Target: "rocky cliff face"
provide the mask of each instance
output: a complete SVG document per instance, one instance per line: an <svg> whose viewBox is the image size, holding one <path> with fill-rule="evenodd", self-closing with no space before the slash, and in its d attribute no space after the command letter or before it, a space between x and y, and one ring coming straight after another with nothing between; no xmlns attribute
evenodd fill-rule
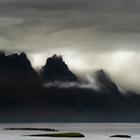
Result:
<svg viewBox="0 0 140 140"><path fill-rule="evenodd" d="M49 82L59 81L64 82L78 82L78 80L76 76L70 71L68 67L63 60L61 56L53 55L52 57L48 58L46 63L44 67L42 68L41 72L42 78L43 76L44 81Z"/></svg>
<svg viewBox="0 0 140 140"><path fill-rule="evenodd" d="M81 82L75 84L74 82L78 82L77 77L70 71L68 67L63 60L61 56L54 55L53 57L48 58L46 64L41 71L41 75L45 81L42 82L52 82L47 85L51 84L55 85L53 82L56 81L63 84L65 82L69 84L73 84L73 86L47 86L49 87L42 86L41 77L37 75L32 66L25 53L17 54L7 55L1 51L0 56L0 118L0 122L7 121L33 121L37 122L46 121L62 121L75 122L73 121L82 122L87 122L91 121L100 122L117 122L140 121L140 113L139 109L140 105L140 96L132 92L126 93L127 95L122 94L119 90L117 86L106 73L103 69L96 72L96 81L98 85L100 90L96 90L90 87L83 87Z"/></svg>
<svg viewBox="0 0 140 140"><path fill-rule="evenodd" d="M16 83L23 82L21 83L26 82L34 82L32 81L36 82L39 78L37 74L32 67L30 62L27 57L25 53L18 54L6 55L5 53L1 52L0 55L0 83L11 82L11 83L14 82L18 82Z"/></svg>
<svg viewBox="0 0 140 140"><path fill-rule="evenodd" d="M100 89L102 92L114 95L119 96L120 94L119 90L117 86L110 78L105 72L104 70L100 70L95 73L96 79L96 81L98 85L100 88Z"/></svg>

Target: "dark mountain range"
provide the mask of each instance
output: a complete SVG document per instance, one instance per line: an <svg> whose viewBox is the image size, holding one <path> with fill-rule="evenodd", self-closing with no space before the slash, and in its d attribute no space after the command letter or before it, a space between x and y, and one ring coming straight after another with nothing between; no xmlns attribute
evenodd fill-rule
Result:
<svg viewBox="0 0 140 140"><path fill-rule="evenodd" d="M39 77L35 71L32 67L30 62L27 57L25 53L18 54L6 55L5 53L1 52L0 55L0 83L10 83L12 84L14 82L19 84L21 82L23 84L28 83L33 84L33 82L37 82L38 79L39 81Z"/></svg>
<svg viewBox="0 0 140 140"><path fill-rule="evenodd" d="M1 51L0 56L0 122L9 121L18 121L29 122L33 121L37 122L46 121L50 121L75 122L73 121L82 122L140 122L140 113L139 109L140 105L140 95L133 93L135 92L122 93L104 70L100 70L96 72L96 81L99 88L98 90L91 87L84 85L83 87L83 83L79 82L78 78L70 71L67 65L63 61L62 57L55 55L47 59L46 65L42 68L40 77L32 67L30 62L27 57L25 53L17 54L7 55ZM55 80L59 85L59 81L62 84L67 84L67 86L55 86ZM52 82L51 86L44 86L44 84Z"/></svg>
<svg viewBox="0 0 140 140"><path fill-rule="evenodd" d="M47 59L46 65L42 68L41 72L42 78L43 76L44 81L49 82L59 81L64 82L78 82L78 78L70 71L68 67L63 60L61 56L57 56L56 54L51 57Z"/></svg>

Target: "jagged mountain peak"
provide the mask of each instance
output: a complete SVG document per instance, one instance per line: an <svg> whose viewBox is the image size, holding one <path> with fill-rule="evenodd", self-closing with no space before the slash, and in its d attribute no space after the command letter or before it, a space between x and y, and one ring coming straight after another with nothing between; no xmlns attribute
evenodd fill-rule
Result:
<svg viewBox="0 0 140 140"><path fill-rule="evenodd" d="M118 95L116 96L120 95L119 89L118 88L116 84L114 83L116 82L113 82L109 75L102 69L100 70L98 70L95 74L96 81L102 92L108 93L114 95Z"/></svg>
<svg viewBox="0 0 140 140"><path fill-rule="evenodd" d="M97 71L96 70L95 76L98 81L99 82L103 83L107 81L110 81L111 83L111 79L110 76L104 71L106 70L101 69Z"/></svg>
<svg viewBox="0 0 140 140"><path fill-rule="evenodd" d="M41 74L44 80L48 82L59 81L66 82L64 81L70 82L75 81L73 82L78 82L78 80L76 76L70 71L67 65L64 61L61 55L58 55L54 54L53 56L48 58L46 62L45 66L43 66L41 70Z"/></svg>
<svg viewBox="0 0 140 140"><path fill-rule="evenodd" d="M59 55L55 54L51 57L49 57L53 60L60 61L63 61L62 55Z"/></svg>
<svg viewBox="0 0 140 140"><path fill-rule="evenodd" d="M35 80L39 79L37 74L32 67L32 66L26 54L27 53L21 52L23 53L16 53L7 55L6 53L2 52L0 52L0 78L1 76L0 82L8 82L9 80L12 81L22 81L20 82L24 81L29 80L27 81L31 80Z"/></svg>
<svg viewBox="0 0 140 140"><path fill-rule="evenodd" d="M60 69L60 65L62 67L67 67L67 66L63 60L62 56L60 55L54 54L53 56L48 58L46 62L46 65L50 65L56 67L56 68L59 67Z"/></svg>

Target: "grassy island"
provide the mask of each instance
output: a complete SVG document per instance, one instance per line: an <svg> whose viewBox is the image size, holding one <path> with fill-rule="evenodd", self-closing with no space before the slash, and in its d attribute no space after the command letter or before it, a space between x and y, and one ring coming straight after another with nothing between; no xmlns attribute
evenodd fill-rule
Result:
<svg viewBox="0 0 140 140"><path fill-rule="evenodd" d="M116 138L114 137L119 138L131 138L131 136L127 135L113 135L109 137L113 137Z"/></svg>
<svg viewBox="0 0 140 140"><path fill-rule="evenodd" d="M40 137L62 137L75 138L80 138L85 137L83 134L75 132L70 133L72 132L68 133L58 133L44 134L39 134L33 135L29 135L27 136Z"/></svg>

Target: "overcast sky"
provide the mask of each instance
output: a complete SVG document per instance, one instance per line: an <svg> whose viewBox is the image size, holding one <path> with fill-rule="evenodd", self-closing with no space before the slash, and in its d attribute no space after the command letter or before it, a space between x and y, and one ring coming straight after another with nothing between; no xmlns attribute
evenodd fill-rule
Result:
<svg viewBox="0 0 140 140"><path fill-rule="evenodd" d="M85 75L92 74L94 70L102 68L108 71L116 82L122 86L132 89L140 90L140 16L140 0L0 0L0 49L5 50L8 52L16 52L23 51L27 52L29 57L31 60L34 67L39 67L45 63L47 57L52 55L53 53L62 54L66 62L73 71L79 74L83 74Z"/></svg>

